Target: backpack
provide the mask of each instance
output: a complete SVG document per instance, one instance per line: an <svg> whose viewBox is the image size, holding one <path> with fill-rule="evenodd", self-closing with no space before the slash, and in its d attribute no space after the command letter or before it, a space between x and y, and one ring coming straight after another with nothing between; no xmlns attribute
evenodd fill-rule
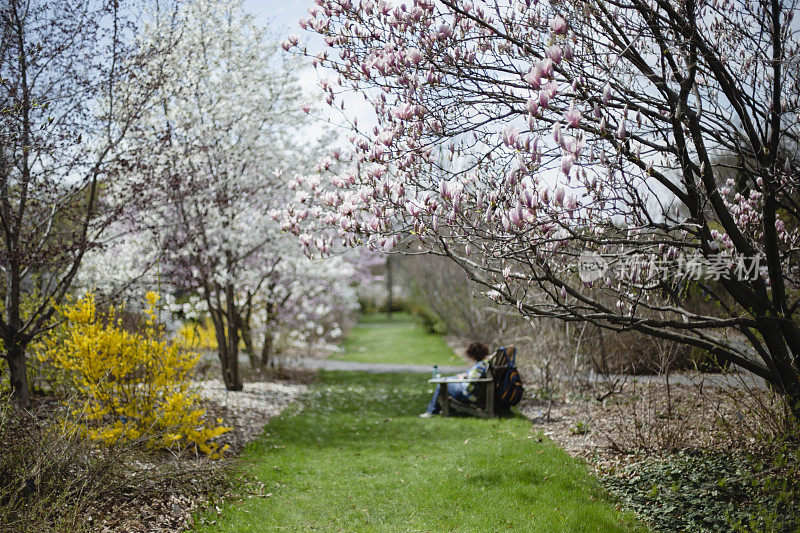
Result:
<svg viewBox="0 0 800 533"><path fill-rule="evenodd" d="M495 400L498 405L502 407L508 407L516 405L520 402L524 391L522 380L519 372L515 364L516 349L513 346L508 349L500 347L492 359L491 365L495 382Z"/></svg>

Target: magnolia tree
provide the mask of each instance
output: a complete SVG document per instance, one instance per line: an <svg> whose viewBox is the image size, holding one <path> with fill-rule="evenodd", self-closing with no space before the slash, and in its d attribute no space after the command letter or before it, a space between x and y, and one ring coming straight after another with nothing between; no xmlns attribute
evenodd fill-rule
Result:
<svg viewBox="0 0 800 533"><path fill-rule="evenodd" d="M85 253L99 245L105 228L119 216L119 205L130 198L135 188L117 188L116 195L107 194L109 184L115 177L115 169L122 164L117 148L164 78L158 66L174 36L167 30L144 46L134 40L135 31L144 22L139 3L64 0L42 1L7 0L0 7L0 234L0 258L2 305L0 324L3 358L9 363L11 391L19 405L28 406L30 399L26 373L26 349L35 338L49 327L57 305L69 294ZM153 67L146 74L139 69L146 60Z"/></svg>
<svg viewBox="0 0 800 533"><path fill-rule="evenodd" d="M374 124L362 129L354 122L349 151L333 154L320 165L323 171L340 159L342 172L312 174L285 214L285 226L298 234L328 228L349 244L367 244L387 250L399 246L446 255L462 266L494 298L514 306L524 315L585 322L616 331L632 330L702 349L761 376L788 399L796 415L800 413L799 239L800 175L798 168L798 25L792 21L797 2L625 0L618 2L567 2L420 0L400 6L382 1L319 0L300 25L324 36L327 49L313 60L335 74L336 82L322 81L330 105L342 106L344 92L357 91L374 107ZM700 289L716 306L687 306L686 291ZM283 46L307 53L292 35Z"/></svg>
<svg viewBox="0 0 800 533"><path fill-rule="evenodd" d="M301 108L302 93L298 83L300 61L279 53L279 45L244 12L240 2L193 0L182 5L176 17L160 17L142 35L143 42L157 41L168 28L180 28L181 39L175 44L163 69L169 79L154 96L159 105L151 107L133 127L126 147L137 162L129 167L127 175L147 175L160 185L141 192L150 205L138 213L140 232L149 232L163 255L159 259L161 277L182 293L198 293L214 325L225 384L230 391L243 388L237 359L242 332L250 344L250 318L264 291L277 281L286 255L300 255L300 247L294 239L281 238L280 227L267 213L288 197L282 174L302 170L314 146L304 128L307 119Z"/></svg>

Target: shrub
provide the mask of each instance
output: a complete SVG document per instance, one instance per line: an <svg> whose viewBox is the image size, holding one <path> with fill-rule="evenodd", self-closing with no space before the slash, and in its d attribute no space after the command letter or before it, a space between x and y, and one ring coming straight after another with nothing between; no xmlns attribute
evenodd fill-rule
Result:
<svg viewBox="0 0 800 533"><path fill-rule="evenodd" d="M67 382L85 403L79 414L83 423L81 429L93 440L108 443L146 438L152 448L179 448L190 444L214 458L222 452L212 440L229 429L223 427L207 425L204 420L204 410L198 407L198 396L191 391L190 376L199 359L199 354L182 349L179 343L165 341L163 327L157 322L155 306L160 296L151 292L146 296L148 304L144 314L144 323L135 333L123 329L117 310L112 306L104 317L97 312L94 295L90 294L74 303L59 307L65 322L42 341L37 350L38 359L48 362L63 374Z"/></svg>
<svg viewBox="0 0 800 533"><path fill-rule="evenodd" d="M506 330L501 307L482 295L483 289L469 279L459 266L445 258L429 256L415 256L404 259L403 270L409 289L409 295L415 307L425 309L431 316L431 323L437 322L436 328L467 343L477 341L492 345L499 339Z"/></svg>
<svg viewBox="0 0 800 533"><path fill-rule="evenodd" d="M386 300L376 307L378 313L387 313L389 312L394 313L413 312L413 304L404 298L395 296L392 300L391 304Z"/></svg>
<svg viewBox="0 0 800 533"><path fill-rule="evenodd" d="M203 322L195 321L190 321L185 323L178 332L177 337L178 341L183 348L191 351L198 350L217 350L218 346L215 329L210 317L207 317Z"/></svg>
<svg viewBox="0 0 800 533"><path fill-rule="evenodd" d="M663 457L646 457L625 467L615 474L604 478L602 483L636 512L653 521L656 529L674 531L797 531L800 506L797 496L797 480L786 474L779 475L772 469L764 470L761 464L744 454L739 455L723 452L682 451Z"/></svg>
<svg viewBox="0 0 800 533"><path fill-rule="evenodd" d="M109 455L93 453L83 437L74 432L63 431L58 427L45 425L29 413L14 409L6 397L0 396L0 442L4 451L0 456L0 531L27 531L35 527L40 531L81 531L78 523L81 516L87 513L90 501L105 495L105 488L115 484L121 477L116 461L108 461Z"/></svg>
<svg viewBox="0 0 800 533"><path fill-rule="evenodd" d="M442 320L429 310L422 306L413 306L411 309L411 313L419 320L420 324L427 333L434 335L444 336L448 334L448 331L446 326Z"/></svg>
<svg viewBox="0 0 800 533"><path fill-rule="evenodd" d="M701 372L721 372L731 367L730 363L721 359L704 349L697 347L692 347L687 356L687 366Z"/></svg>
<svg viewBox="0 0 800 533"><path fill-rule="evenodd" d="M360 313L364 315L371 314L379 312L379 306L374 298L370 298L360 295L358 299Z"/></svg>
<svg viewBox="0 0 800 533"><path fill-rule="evenodd" d="M227 460L214 461L168 456L150 457L147 442L142 439L98 446L83 432L69 430L76 423L66 407L53 404L54 400L35 396L32 411L15 410L7 395L0 394L0 497L0 532L76 533L114 530L139 531L156 529L148 526L159 518L143 511L149 507L164 508L174 498L198 503L228 487L238 473ZM127 523L135 527L123 527Z"/></svg>

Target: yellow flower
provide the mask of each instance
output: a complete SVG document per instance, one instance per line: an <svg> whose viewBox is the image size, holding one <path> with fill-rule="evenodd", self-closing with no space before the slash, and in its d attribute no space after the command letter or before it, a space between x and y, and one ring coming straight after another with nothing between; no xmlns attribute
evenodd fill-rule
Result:
<svg viewBox="0 0 800 533"><path fill-rule="evenodd" d="M49 363L62 374L62 379L86 401L83 408L75 411L80 415L84 433L96 441L111 444L120 440L147 438L152 447L179 448L192 445L212 457L218 457L222 451L212 440L229 430L219 425L208 425L203 421L204 411L198 404L198 396L191 391L190 380L200 354L186 349L181 340L170 342L165 339L164 328L157 320L156 305L161 298L156 292L147 292L144 327L136 332L126 331L116 309L112 307L105 314L98 313L94 296L90 294L73 303L68 303L58 309L65 321L36 346L37 360Z"/></svg>

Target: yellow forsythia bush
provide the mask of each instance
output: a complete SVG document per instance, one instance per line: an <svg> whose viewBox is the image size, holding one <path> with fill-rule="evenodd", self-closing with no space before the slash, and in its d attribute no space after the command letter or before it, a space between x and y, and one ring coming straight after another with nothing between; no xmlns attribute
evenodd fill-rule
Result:
<svg viewBox="0 0 800 533"><path fill-rule="evenodd" d="M184 324L178 332L177 338L183 348L190 350L217 350L218 346L215 329L210 317L206 317L205 321L201 323L195 322L188 322Z"/></svg>
<svg viewBox="0 0 800 533"><path fill-rule="evenodd" d="M107 443L143 438L154 448L170 448L194 445L209 456L217 457L224 451L212 440L230 429L218 425L209 427L203 418L205 413L198 405L198 397L190 385L191 372L199 360L199 354L184 350L178 343L165 340L163 326L157 322L156 312L157 294L150 291L146 296L148 306L144 313L144 325L135 333L124 329L117 309L113 308L105 315L98 316L94 296L90 294L73 303L59 307L65 321L38 345L37 358L64 372L68 382L86 402L80 413L84 429L90 438Z"/></svg>

